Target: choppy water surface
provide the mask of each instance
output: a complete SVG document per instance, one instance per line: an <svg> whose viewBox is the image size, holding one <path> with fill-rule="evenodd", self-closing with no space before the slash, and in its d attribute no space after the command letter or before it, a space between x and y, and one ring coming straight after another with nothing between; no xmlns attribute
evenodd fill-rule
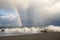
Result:
<svg viewBox="0 0 60 40"><path fill-rule="evenodd" d="M55 26L49 25L51 26L41 28L39 27L35 27L27 28L29 27L17 28L8 28L0 29L0 36L8 36L19 35L32 34L38 33L51 32L60 32L60 27L59 26Z"/></svg>

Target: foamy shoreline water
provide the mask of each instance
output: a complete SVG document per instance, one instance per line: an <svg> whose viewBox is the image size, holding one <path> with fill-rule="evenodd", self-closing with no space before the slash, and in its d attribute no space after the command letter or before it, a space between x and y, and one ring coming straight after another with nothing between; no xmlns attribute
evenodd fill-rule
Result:
<svg viewBox="0 0 60 40"><path fill-rule="evenodd" d="M0 29L0 36L8 36L15 35L19 35L32 34L38 33L51 32L60 32L60 27L59 26L55 26L51 25L50 26L41 28L39 27L35 27L27 28L29 27L17 28L10 28Z"/></svg>

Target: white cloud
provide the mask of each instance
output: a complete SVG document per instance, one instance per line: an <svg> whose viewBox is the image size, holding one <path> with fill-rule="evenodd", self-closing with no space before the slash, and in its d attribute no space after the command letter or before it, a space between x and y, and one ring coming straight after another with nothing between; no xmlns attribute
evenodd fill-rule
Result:
<svg viewBox="0 0 60 40"><path fill-rule="evenodd" d="M12 14L6 14L8 15L0 16L0 19L7 19L12 20L16 18L16 16Z"/></svg>

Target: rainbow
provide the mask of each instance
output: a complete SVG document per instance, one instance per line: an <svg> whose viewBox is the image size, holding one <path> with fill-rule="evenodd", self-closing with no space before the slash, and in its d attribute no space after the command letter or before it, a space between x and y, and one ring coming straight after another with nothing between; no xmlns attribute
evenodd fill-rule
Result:
<svg viewBox="0 0 60 40"><path fill-rule="evenodd" d="M18 17L18 21L20 22L18 22L20 27L22 27L21 19L18 11L14 2L12 1L14 0L10 0L10 1L13 6L14 10L15 10Z"/></svg>

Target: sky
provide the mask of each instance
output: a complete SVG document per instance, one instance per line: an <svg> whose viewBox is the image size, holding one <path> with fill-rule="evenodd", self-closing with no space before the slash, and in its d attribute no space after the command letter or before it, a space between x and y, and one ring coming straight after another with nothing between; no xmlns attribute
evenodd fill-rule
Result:
<svg viewBox="0 0 60 40"><path fill-rule="evenodd" d="M60 0L0 0L0 26L6 25L11 26L18 26L19 25L18 22L19 22L17 18L17 14L16 11L17 10L19 14L20 18L20 23L21 21L22 26L50 26L48 25L60 26ZM17 7L16 8L16 10L13 8Z"/></svg>
<svg viewBox="0 0 60 40"><path fill-rule="evenodd" d="M11 5L10 1L7 0L3 1L5 0L0 0L0 26L19 26L19 25L18 21L19 23L16 10L14 9L12 3Z"/></svg>

